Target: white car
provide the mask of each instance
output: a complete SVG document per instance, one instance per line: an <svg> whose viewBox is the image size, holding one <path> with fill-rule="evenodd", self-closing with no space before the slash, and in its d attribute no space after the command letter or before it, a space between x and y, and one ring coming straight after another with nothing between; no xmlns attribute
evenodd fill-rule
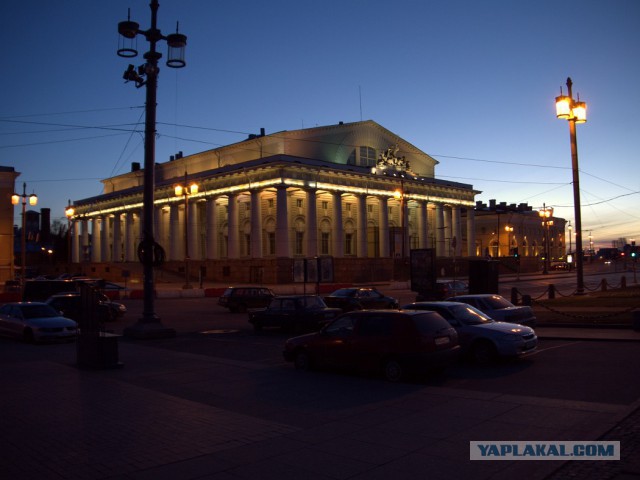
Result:
<svg viewBox="0 0 640 480"><path fill-rule="evenodd" d="M531 327L535 327L536 323L536 318L532 308L529 306L516 306L500 295L496 294L469 294L448 298L447 301L461 302L472 306L484 313L494 320L499 321L519 324Z"/></svg>
<svg viewBox="0 0 640 480"><path fill-rule="evenodd" d="M16 302L3 305L0 309L0 335L19 338L28 343L63 340L72 340L76 338L78 326L76 322L60 315L60 313L50 306L41 302Z"/></svg>

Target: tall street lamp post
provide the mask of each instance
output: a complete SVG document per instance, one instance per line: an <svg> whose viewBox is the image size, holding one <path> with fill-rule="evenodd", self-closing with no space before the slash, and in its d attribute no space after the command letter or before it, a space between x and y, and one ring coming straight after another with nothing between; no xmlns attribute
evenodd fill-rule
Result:
<svg viewBox="0 0 640 480"><path fill-rule="evenodd" d="M550 254L549 241L549 226L553 224L553 221L549 218L553 216L553 208L547 208L545 204L543 204L543 209L539 211L539 214L542 219L543 232L544 240L544 255L543 270L543 274L548 274L549 258Z"/></svg>
<svg viewBox="0 0 640 480"><path fill-rule="evenodd" d="M185 268L185 283L182 289L192 289L193 287L190 283L189 262L190 264L189 245L189 196L198 192L198 186L195 182L188 185L187 180L187 174L185 170L184 179L184 185L177 185L175 188L175 194L177 197L184 196L184 246L185 254L184 258Z"/></svg>
<svg viewBox="0 0 640 480"><path fill-rule="evenodd" d="M26 183L23 183L23 193L21 194L14 193L11 198L12 205L22 204L22 217L21 240L21 269L20 282L21 290L24 291L26 271L26 206L28 201L30 206L36 206L38 198L34 193L27 195L26 192Z"/></svg>
<svg viewBox="0 0 640 480"><path fill-rule="evenodd" d="M156 49L157 42L164 39L168 45L167 66L173 68L181 68L185 66L184 53L187 37L177 32L164 37L157 27L157 13L159 6L158 0L151 0L151 28L145 31L139 29L139 24L129 19L118 24L119 42L118 55L127 58L135 57L138 53L135 47L135 39L137 35L143 35L150 45L149 51L143 55L147 62L137 68L130 64L122 77L127 81L134 81L137 88L146 86L146 98L144 156L143 223L143 238L138 248L139 258L143 265L143 309L142 318L133 326L124 330L125 335L137 338L154 338L175 336L175 330L163 327L154 310L154 290L153 267L161 262L161 247L155 242L153 233L154 219L156 105L157 81L159 70L158 61L162 56Z"/></svg>
<svg viewBox="0 0 640 480"><path fill-rule="evenodd" d="M564 96L561 89L560 96L556 98L556 108L557 118L569 120L573 180L574 214L576 237L576 258L577 294L580 295L584 294L584 281L582 239L581 204L580 199L579 176L577 144L576 133L576 123L586 123L586 103L579 100L579 95L577 101L572 98L572 83L571 78L567 78L566 84L568 91L568 95Z"/></svg>
<svg viewBox="0 0 640 480"><path fill-rule="evenodd" d="M68 264L70 268L73 260L72 251L72 220L74 213L75 215L75 210L71 204L70 200L68 200L68 204L65 210L65 215L68 221L68 230L67 234L68 240L67 244L68 252Z"/></svg>

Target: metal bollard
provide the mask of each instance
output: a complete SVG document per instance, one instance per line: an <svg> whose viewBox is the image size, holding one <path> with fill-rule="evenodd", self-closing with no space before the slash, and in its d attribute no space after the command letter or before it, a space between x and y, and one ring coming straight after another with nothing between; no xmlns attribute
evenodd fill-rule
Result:
<svg viewBox="0 0 640 480"><path fill-rule="evenodd" d="M549 299L555 299L555 288L554 284L549 284L548 300Z"/></svg>
<svg viewBox="0 0 640 480"><path fill-rule="evenodd" d="M623 276L621 278L621 289L625 289L626 287L626 278L627 277Z"/></svg>
<svg viewBox="0 0 640 480"><path fill-rule="evenodd" d="M522 301L523 305L527 306L531 306L532 302L531 297L530 295L523 295L522 297Z"/></svg>
<svg viewBox="0 0 640 480"><path fill-rule="evenodd" d="M606 279L603 278L601 281L601 290L602 292L606 292L607 290L607 283Z"/></svg>
<svg viewBox="0 0 640 480"><path fill-rule="evenodd" d="M511 290L511 303L514 305L518 305L518 291L517 287L512 287Z"/></svg>

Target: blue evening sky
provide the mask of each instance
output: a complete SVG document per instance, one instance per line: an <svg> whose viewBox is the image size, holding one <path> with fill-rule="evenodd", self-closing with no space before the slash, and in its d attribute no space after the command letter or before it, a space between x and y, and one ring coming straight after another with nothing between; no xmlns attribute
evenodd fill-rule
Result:
<svg viewBox="0 0 640 480"><path fill-rule="evenodd" d="M575 92L588 106L588 122L577 127L584 244L590 234L596 246L608 247L618 238L640 239L639 123L631 116L640 106L640 3L636 0L518 0L391 0L182 0L161 0L157 25L165 35L175 31L177 20L188 39L185 69L162 68L159 76L157 162L163 162L180 150L186 155L240 141L263 127L269 133L315 126L372 119L437 159L436 177L467 183L482 191L476 200L553 206L555 215L574 222L569 130L568 122L555 119L554 98L571 75ZM101 179L129 171L132 162L143 162L144 90L123 82L122 75L128 63L143 64L142 55L132 60L117 57L117 23L130 15L144 30L150 27L149 0L26 0L3 3L0 9L0 41L5 68L1 77L0 164L20 171L15 188L21 192L23 180L39 197L39 207L51 207L53 220L63 218L66 202L101 194ZM149 44L139 36L137 49L144 54ZM159 48L167 57L164 41Z"/></svg>

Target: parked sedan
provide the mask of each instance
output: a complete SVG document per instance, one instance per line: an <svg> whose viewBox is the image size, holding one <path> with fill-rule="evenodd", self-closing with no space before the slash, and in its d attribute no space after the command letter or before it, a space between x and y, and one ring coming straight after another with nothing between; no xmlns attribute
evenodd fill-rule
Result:
<svg viewBox="0 0 640 480"><path fill-rule="evenodd" d="M456 330L458 334L463 353L477 363L487 363L499 356L504 357L515 357L535 350L537 346L537 337L533 329L529 327L511 323L497 322L470 305L447 301L435 302L418 302L406 305L402 309L435 311L444 317Z"/></svg>
<svg viewBox="0 0 640 480"><path fill-rule="evenodd" d="M515 306L503 297L496 294L471 294L452 297L447 299L448 301L461 302L473 306L495 320L504 322L515 323L531 327L535 327L536 323L536 318L532 309L530 306Z"/></svg>
<svg viewBox="0 0 640 480"><path fill-rule="evenodd" d="M417 373L422 374L441 370L451 365L457 359L460 348L456 331L436 312L389 310L365 310L349 312L340 316L319 332L291 338L286 341L283 353L285 360L293 362L297 369L306 370L316 367L329 367L353 370L360 372L381 373L388 381L399 381L409 373Z"/></svg>
<svg viewBox="0 0 640 480"><path fill-rule="evenodd" d="M0 309L0 334L13 337L19 338L28 343L61 340L72 340L76 338L77 330L77 322L62 316L53 307L41 302L15 302L3 305Z"/></svg>
<svg viewBox="0 0 640 480"><path fill-rule="evenodd" d="M318 330L332 320L342 312L339 308L328 308L320 296L313 295L293 295L289 296L278 296L273 299L267 308L251 310L249 312L249 321L257 332L264 327L278 327L293 331L307 331Z"/></svg>
<svg viewBox="0 0 640 480"><path fill-rule="evenodd" d="M398 309L398 300L392 297L386 296L374 288L368 287L352 287L350 288L342 288L333 292L328 296L324 297L325 302L328 306L342 309L343 311L347 311L367 309Z"/></svg>
<svg viewBox="0 0 640 480"><path fill-rule="evenodd" d="M80 293L73 292L57 294L47 298L46 303L58 311L64 316L79 322L83 314L82 305L82 299ZM96 306L96 310L99 320L103 322L114 321L119 317L123 316L126 312L126 306L117 302L112 302L106 295L98 294L98 303Z"/></svg>
<svg viewBox="0 0 640 480"><path fill-rule="evenodd" d="M437 300L443 300L448 297L469 294L468 286L465 282L458 280L449 280L440 279L435 282L433 291L426 291L418 293L416 297L416 301Z"/></svg>

